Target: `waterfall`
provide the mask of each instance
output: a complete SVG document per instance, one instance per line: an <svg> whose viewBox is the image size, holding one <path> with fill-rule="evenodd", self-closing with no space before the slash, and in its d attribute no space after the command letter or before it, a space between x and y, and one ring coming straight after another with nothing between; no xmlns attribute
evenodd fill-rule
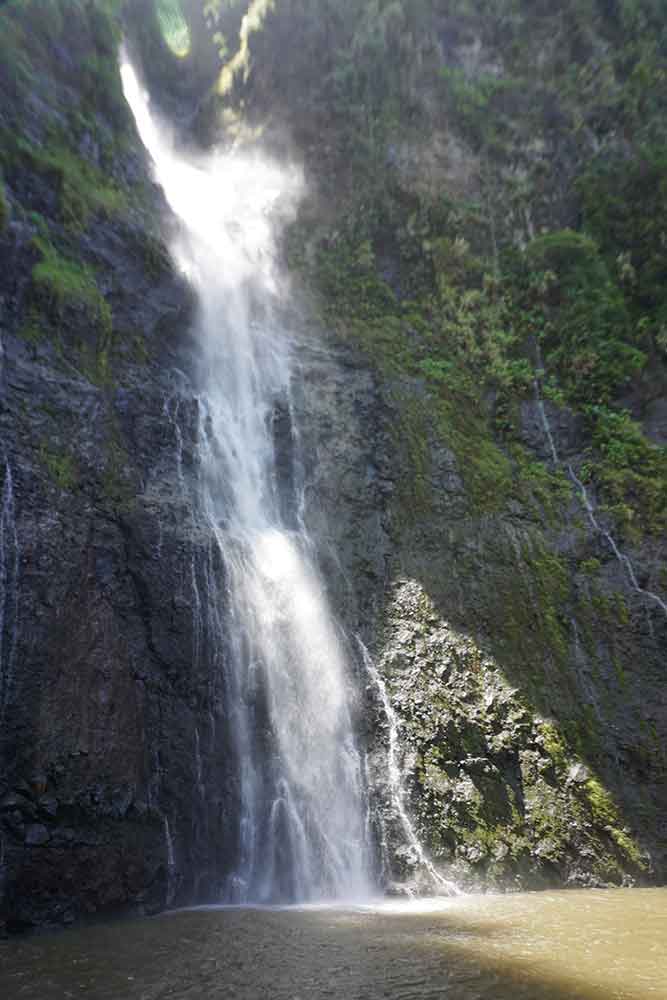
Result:
<svg viewBox="0 0 667 1000"><path fill-rule="evenodd" d="M637 593L658 605L667 616L667 604L656 594L641 587L638 582L634 568L628 556L620 550L612 534L599 523L592 503L585 486L576 475L571 464L568 464L568 474L578 490L592 528L606 540L616 559L622 566L633 590Z"/></svg>
<svg viewBox="0 0 667 1000"><path fill-rule="evenodd" d="M391 805L405 836L412 853L415 864L426 872L433 886L443 895L458 895L459 891L455 885L440 874L428 856L418 836L409 814L406 802L407 797L404 778L399 759L399 721L392 705L386 683L374 663L369 651L357 635L357 641L368 677L378 693L388 727L387 758L387 776ZM388 865L388 850L386 829L382 829L381 848L384 866Z"/></svg>
<svg viewBox="0 0 667 1000"><path fill-rule="evenodd" d="M159 125L131 66L126 61L121 68L125 93L167 199L182 226L171 250L198 295L198 414L196 515L211 541L200 588L193 567L193 585L200 605L207 604L206 654L217 664L223 678L225 723L231 742L235 780L233 810L237 817L237 857L227 880L226 902L297 901L362 897L369 893L368 848L365 836L363 767L354 737L352 672L312 554L314 547L299 517L297 436L290 404L291 384L297 373L295 346L283 319L287 291L275 262L273 218L296 204L301 185L299 174L255 155L219 154L189 159L176 153L167 129Z"/></svg>
<svg viewBox="0 0 667 1000"><path fill-rule="evenodd" d="M163 815L163 825L165 841L165 851L167 859L167 890L166 901L168 906L172 904L176 893L176 887L177 867L176 863L174 845L169 822L167 817Z"/></svg>
<svg viewBox="0 0 667 1000"><path fill-rule="evenodd" d="M615 558L622 567L628 581L634 592L654 603L667 615L667 604L656 594L640 586L632 563L629 557L621 551L612 534L602 526L597 517L595 508L586 488L575 472L572 463L567 463L566 470L569 478L576 490L593 532L603 538L609 546ZM544 433L551 452L553 464L558 467L563 465L558 454L550 424L540 389L539 380L535 379L534 383L535 397ZM542 368L541 358L538 353L538 362Z"/></svg>
<svg viewBox="0 0 667 1000"><path fill-rule="evenodd" d="M15 669L17 637L19 553L13 481L10 464L6 459L0 503L0 696L0 734L2 734L7 709L12 695Z"/></svg>

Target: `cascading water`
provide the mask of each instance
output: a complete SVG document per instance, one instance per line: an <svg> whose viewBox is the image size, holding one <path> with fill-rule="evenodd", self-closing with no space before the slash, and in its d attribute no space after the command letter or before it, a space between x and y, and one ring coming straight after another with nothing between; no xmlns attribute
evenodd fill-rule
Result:
<svg viewBox="0 0 667 1000"><path fill-rule="evenodd" d="M459 895L459 891L455 884L443 877L437 870L428 856L409 815L406 802L407 796L404 777L399 760L399 721L392 705L387 686L368 650L358 636L357 641L365 669L379 697L388 727L387 754L387 770L388 788L391 807L407 841L412 857L412 863L425 874L436 892L443 895ZM383 867L390 869L388 854L386 829L382 830L381 847Z"/></svg>
<svg viewBox="0 0 667 1000"><path fill-rule="evenodd" d="M593 503L585 486L575 472L572 464L568 463L566 467L568 476L576 490L581 503L584 508L593 533L602 537L608 544L615 558L622 567L633 590L638 594L656 605L667 615L667 605L660 596L640 586L631 560L619 547L611 533L599 522ZM554 468L563 465L558 454L541 391L539 379L535 379L534 384L535 397L542 426L549 448ZM538 346L538 364L540 369L544 370L540 351Z"/></svg>
<svg viewBox="0 0 667 1000"><path fill-rule="evenodd" d="M121 66L125 93L167 199L183 225L173 251L199 297L200 371L197 511L213 540L200 591L193 569L194 603L209 601L217 635L225 650L215 655L224 673L226 724L231 733L238 785L238 859L224 895L229 902L362 898L370 891L364 817L364 785L360 757L355 745L349 667L311 552L313 547L300 520L295 456L278 455L276 426L288 413L295 348L278 316L285 295L274 261L271 210L294 204L301 186L298 174L253 156L215 155L195 161L177 155L166 131L158 126L131 65Z"/></svg>

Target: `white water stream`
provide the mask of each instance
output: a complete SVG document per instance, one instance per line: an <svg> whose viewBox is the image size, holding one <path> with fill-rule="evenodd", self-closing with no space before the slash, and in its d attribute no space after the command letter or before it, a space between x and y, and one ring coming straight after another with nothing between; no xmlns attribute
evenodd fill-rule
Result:
<svg viewBox="0 0 667 1000"><path fill-rule="evenodd" d="M294 483L297 479L294 454L277 458L275 424L289 409L291 383L295 373L294 346L280 316L286 292L275 263L272 212L284 212L299 199L300 174L257 157L215 154L193 160L177 154L167 129L159 123L130 64L121 66L125 93L154 166L155 175L182 227L172 252L197 293L200 376L198 448L199 486L197 509L213 544L200 591L193 568L193 606L208 601L221 646L216 657L224 676L225 724L233 736L234 769L237 776L238 858L224 897L231 902L249 902L360 898L371 891L364 820L364 782L353 730L350 670L311 551L313 547L299 518L285 513L300 508ZM173 860L171 835L165 819L165 832Z"/></svg>
<svg viewBox="0 0 667 1000"><path fill-rule="evenodd" d="M603 538L609 546L614 556L623 569L628 581L635 592L655 604L667 615L667 605L660 596L640 586L631 560L619 547L611 533L602 525L598 519L594 505L585 486L576 474L572 465L568 463L565 467L568 475L577 492L593 532ZM551 454L554 466L558 467L564 464L559 457L548 417L540 389L539 381L536 379L534 383L535 396L543 429ZM538 364L542 367L541 357L538 357Z"/></svg>
<svg viewBox="0 0 667 1000"><path fill-rule="evenodd" d="M391 804L413 856L413 863L427 875L433 889L439 895L459 895L459 891L454 883L444 878L437 870L427 854L410 817L407 805L407 794L404 775L400 762L399 720L393 707L387 686L364 643L357 637L358 643L366 671L379 696L388 726L387 759L387 772ZM383 831L381 849L386 855L386 832ZM386 857L382 860L386 865Z"/></svg>

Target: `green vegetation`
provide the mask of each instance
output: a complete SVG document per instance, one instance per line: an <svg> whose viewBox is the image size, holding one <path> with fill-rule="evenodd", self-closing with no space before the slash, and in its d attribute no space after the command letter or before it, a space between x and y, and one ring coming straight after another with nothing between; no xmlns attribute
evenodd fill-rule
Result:
<svg viewBox="0 0 667 1000"><path fill-rule="evenodd" d="M179 0L156 0L158 22L164 38L172 52L179 58L185 58L190 51L191 45L190 33L187 22L185 21Z"/></svg>
<svg viewBox="0 0 667 1000"><path fill-rule="evenodd" d="M340 336L354 340L390 379L424 379L429 399L426 423L456 455L459 470L475 506L482 513L502 508L514 496L553 516L569 489L562 476L553 475L541 462L532 461L514 436L517 430L516 403L533 392L533 367L520 348L525 335L510 283L485 271L485 261L475 256L464 238L437 237L441 213L422 211L419 220L408 206L403 206L400 253L408 272L412 261L419 258L419 268L412 272L412 296L400 298L379 271L375 218L383 218L379 209L369 212L366 220L351 219L347 228L340 225L335 238L323 240L309 253L313 235L303 224L295 226L288 239L289 261L319 293L324 322L336 327ZM423 476L411 465L410 482L420 482ZM406 416L402 426L410 427L412 420Z"/></svg>
<svg viewBox="0 0 667 1000"><path fill-rule="evenodd" d="M643 434L640 425L624 410L612 410L606 407L592 407L587 411L591 421L593 446L598 459L593 468L590 464L585 471L598 483L605 497L607 509L628 537L637 541L645 533L661 536L667 527L667 449L650 443Z"/></svg>
<svg viewBox="0 0 667 1000"><path fill-rule="evenodd" d="M115 215L127 209L128 195L111 177L118 146L131 118L124 100L117 65L119 29L115 13L120 4L111 1L92 4L82 0L26 0L3 8L0 41L0 84L9 97L0 120L0 161L7 181L15 190L19 186L31 209L30 200L35 196L41 209L46 186L58 196L60 220L73 230L84 229L94 214ZM78 32L72 60L54 60L54 46L66 33L68 18L76 19ZM25 183L26 175L36 174L38 179L32 186ZM34 94L38 93L40 113L35 113Z"/></svg>
<svg viewBox="0 0 667 1000"><path fill-rule="evenodd" d="M641 869L646 869L646 863L638 846L626 831L620 827L620 820L617 808L611 796L596 778L591 778L586 782L585 789L593 817L597 823L606 827L619 850L635 865Z"/></svg>
<svg viewBox="0 0 667 1000"><path fill-rule="evenodd" d="M569 753L557 729L552 723L544 722L538 727L544 748L553 761L555 766L558 770L562 770L568 762Z"/></svg>
<svg viewBox="0 0 667 1000"><path fill-rule="evenodd" d="M646 356L630 342L629 319L620 289L613 283L596 245L585 235L566 230L535 239L526 251L527 274L524 278L526 305L534 309L530 318L543 345L547 366L552 373L557 371L559 382L567 398L572 404L607 403L645 364Z"/></svg>
<svg viewBox="0 0 667 1000"><path fill-rule="evenodd" d="M651 379L656 395L667 387L667 281L664 220L667 213L667 20L652 0L602 4L565 2L537 9L525 0L453 0L437 51L426 43L437 20L433 0L371 4L365 0L325 1L319 22L293 0L273 15L286 20L299 42L289 78L273 67L276 88L285 87L286 100L315 52L323 70L310 98L314 125L327 108L327 154L311 164L326 197L331 184L336 194L335 224L324 224L317 204L307 204L290 238L290 260L319 295L325 318L358 344L388 377L425 379L431 402L431 423L456 454L461 475L480 511L535 494L552 515L566 493L516 449L520 402L532 394L535 375L539 374L544 396L585 416L588 438L587 474L621 531L633 539L663 532L667 514L665 450L649 443L620 400ZM435 176L423 176L422 162L431 166L439 135L455 135L465 167L464 177L448 169L449 147L442 152ZM260 36L253 41L259 61L273 57ZM536 372L539 346L544 370Z"/></svg>
<svg viewBox="0 0 667 1000"><path fill-rule="evenodd" d="M656 357L658 338L652 346L648 332L651 323L632 320L638 309L622 288L624 268L615 281L601 251L589 237L568 230L536 239L528 247L524 259L512 278L517 314L522 316L525 337L535 336L540 341L545 364L551 375L546 394L584 413L590 434L590 458L582 473L596 484L620 530L636 541L645 533L661 535L667 522L667 450L649 443L635 419L615 402L623 390L645 372L650 357Z"/></svg>
<svg viewBox="0 0 667 1000"><path fill-rule="evenodd" d="M48 444L42 443L39 454L41 461L52 479L59 489L63 491L71 492L76 486L78 476L75 462L72 456L66 452L53 450Z"/></svg>
<svg viewBox="0 0 667 1000"><path fill-rule="evenodd" d="M51 328L51 325L47 318L43 317L38 309L33 307L28 312L21 327L18 332L19 337L29 343L35 346L47 338Z"/></svg>
<svg viewBox="0 0 667 1000"><path fill-rule="evenodd" d="M50 335L55 336L60 351L64 348L65 336L71 342L73 333L78 329L85 333L85 340L76 345L75 366L91 381L101 385L108 383L111 375L111 351L113 339L113 323L111 309L98 288L94 274L90 268L62 255L44 234L34 238L33 245L41 257L32 270L32 304L20 332L23 339L36 344Z"/></svg>
<svg viewBox="0 0 667 1000"><path fill-rule="evenodd" d="M61 140L56 139L42 147L32 147L24 143L20 147L22 158L37 172L45 176L58 195L62 221L73 230L84 229L92 214L101 213L107 216L119 215L127 206L127 196L107 180L99 170L65 145Z"/></svg>
<svg viewBox="0 0 667 1000"><path fill-rule="evenodd" d="M37 300L45 305L56 319L61 319L68 309L85 310L93 321L97 323L105 336L110 336L112 329L112 319L110 307L99 291L93 273L88 267L62 256L45 236L36 236L33 243L41 258L33 268L32 279Z"/></svg>
<svg viewBox="0 0 667 1000"><path fill-rule="evenodd" d="M587 576L593 577L597 575L601 567L600 561L596 558L591 558L581 562L578 569Z"/></svg>

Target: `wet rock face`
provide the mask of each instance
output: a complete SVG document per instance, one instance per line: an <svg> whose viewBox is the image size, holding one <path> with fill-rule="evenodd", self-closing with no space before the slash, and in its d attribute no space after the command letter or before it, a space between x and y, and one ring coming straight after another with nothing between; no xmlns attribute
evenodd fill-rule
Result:
<svg viewBox="0 0 667 1000"><path fill-rule="evenodd" d="M209 622L201 609L211 557L208 539L197 533L191 493L195 476L196 401L187 377L192 304L190 292L171 266L157 223L167 215L119 90L112 26L92 7L71 12L66 47L55 43L65 23L39 24L30 5L2 14L10 41L32 37L22 50L35 69L30 79L0 70L0 124L18 143L5 148L3 192L9 220L0 233L0 335L0 498L0 924L13 928L71 920L100 911L159 908L168 899L213 895L223 873L230 837L226 806L229 785L219 664L203 651ZM101 78L88 80L93 64Z"/></svg>
<svg viewBox="0 0 667 1000"><path fill-rule="evenodd" d="M330 355L311 359L300 405L307 414L305 440L315 461L306 471L306 518L322 546L321 558L332 599L350 634L358 632L370 649L396 717L403 798L419 840L441 873L464 886L513 886L600 885L661 880L665 873L663 744L666 722L660 678L667 624L659 606L637 592L603 536L593 530L574 484L559 486L558 515L518 497L503 510L481 515L467 489L455 456L427 427L430 502L417 507L407 479L413 472L396 429L402 427L393 399L411 389L371 374L349 346L341 345ZM391 891L434 891L398 812L389 772L390 724L377 689L352 643L358 666L356 682L365 694L359 711L367 747L372 823L378 843L378 867ZM581 429L569 412L547 408L557 453L576 463L580 459ZM547 460L549 445L535 407L525 404L526 444ZM653 559L645 545L627 549L645 581Z"/></svg>
<svg viewBox="0 0 667 1000"><path fill-rule="evenodd" d="M383 399L377 378L354 350L339 344L318 344L311 341L303 347L303 364L294 387L294 405L304 485L304 514L308 528L318 547L320 564L334 607L351 633L360 632L365 635L382 594L390 548L387 508L393 486L390 470L392 451L388 427L388 409Z"/></svg>
<svg viewBox="0 0 667 1000"><path fill-rule="evenodd" d="M535 887L563 884L603 884L620 881L625 875L640 878L648 871L649 860L633 840L610 798L604 793L591 768L566 745L553 722L536 714L519 691L511 687L496 661L470 637L451 627L416 581L398 581L387 606L384 639L379 665L401 724L401 745L404 775L421 836L435 858L459 884ZM382 772L382 746L372 749L372 768ZM391 802L381 805L391 824Z"/></svg>

